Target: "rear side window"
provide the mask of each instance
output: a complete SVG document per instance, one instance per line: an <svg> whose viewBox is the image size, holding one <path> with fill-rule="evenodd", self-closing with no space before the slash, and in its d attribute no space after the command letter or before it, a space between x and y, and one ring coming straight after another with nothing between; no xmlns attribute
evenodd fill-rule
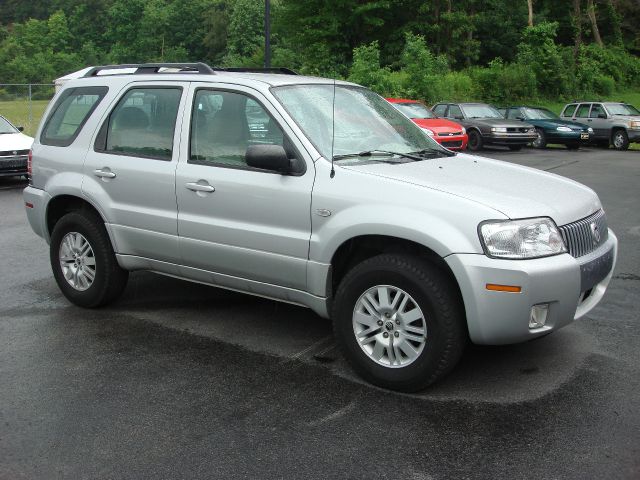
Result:
<svg viewBox="0 0 640 480"><path fill-rule="evenodd" d="M577 104L568 104L564 109L561 115L561 116L566 117L572 117L576 109Z"/></svg>
<svg viewBox="0 0 640 480"><path fill-rule="evenodd" d="M101 129L97 138L95 148L98 152L171 161L172 158L174 135L177 115L183 88L177 87L146 87L130 89L120 100Z"/></svg>
<svg viewBox="0 0 640 480"><path fill-rule="evenodd" d="M80 87L69 89L63 92L56 102L45 124L40 140L42 144L62 147L71 145L78 135L86 122L108 91L108 87Z"/></svg>
<svg viewBox="0 0 640 480"><path fill-rule="evenodd" d="M579 118L588 118L589 114L590 106L592 105L588 104L580 104L580 105L577 110L575 116Z"/></svg>

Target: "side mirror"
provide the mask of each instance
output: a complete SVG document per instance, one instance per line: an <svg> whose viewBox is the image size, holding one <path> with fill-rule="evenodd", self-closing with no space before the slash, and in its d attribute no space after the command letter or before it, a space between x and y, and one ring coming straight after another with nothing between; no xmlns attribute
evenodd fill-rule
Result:
<svg viewBox="0 0 640 480"><path fill-rule="evenodd" d="M453 118L456 120L464 120L464 117L462 116L454 116Z"/></svg>
<svg viewBox="0 0 640 480"><path fill-rule="evenodd" d="M24 127L22 126L18 126L17 129L19 132L23 132L24 131Z"/></svg>
<svg viewBox="0 0 640 480"><path fill-rule="evenodd" d="M261 144L259 145L252 145L247 148L245 156L245 160L248 166L260 169L278 172L282 174L286 174L292 172L292 163L289 159L285 150L281 145Z"/></svg>

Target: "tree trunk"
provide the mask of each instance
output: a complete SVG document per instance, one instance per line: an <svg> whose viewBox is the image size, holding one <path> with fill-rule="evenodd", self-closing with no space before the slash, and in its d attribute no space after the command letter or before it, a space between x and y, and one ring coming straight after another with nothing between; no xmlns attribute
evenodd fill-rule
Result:
<svg viewBox="0 0 640 480"><path fill-rule="evenodd" d="M532 27L533 25L533 0L527 0L528 6L528 26Z"/></svg>
<svg viewBox="0 0 640 480"><path fill-rule="evenodd" d="M575 36L574 37L574 59L577 61L578 56L580 47L582 43L582 21L581 4L581 0L574 0L574 12L573 19Z"/></svg>
<svg viewBox="0 0 640 480"><path fill-rule="evenodd" d="M587 14L590 20L592 27L593 34L595 42L601 47L603 46L603 42L601 38L597 24L595 8L593 0L587 0Z"/></svg>

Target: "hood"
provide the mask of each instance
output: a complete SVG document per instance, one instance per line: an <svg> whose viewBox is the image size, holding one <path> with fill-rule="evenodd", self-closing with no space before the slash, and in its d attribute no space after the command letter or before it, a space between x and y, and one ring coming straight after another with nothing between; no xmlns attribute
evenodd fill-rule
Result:
<svg viewBox="0 0 640 480"><path fill-rule="evenodd" d="M398 164L374 163L344 167L349 169L437 190L468 199L492 208L512 219L545 216L551 217L558 225L564 225L585 217L601 208L600 202L596 194L589 188L572 180L554 174L491 159L464 154L451 157Z"/></svg>
<svg viewBox="0 0 640 480"><path fill-rule="evenodd" d="M485 125L490 127L494 127L523 128L521 127L527 128L532 126L526 122L518 120L512 120L501 118L474 118L472 119L467 119L466 121L473 124L480 125Z"/></svg>
<svg viewBox="0 0 640 480"><path fill-rule="evenodd" d="M10 133L8 134L0 134L0 151L26 150L30 149L33 142L33 138L28 136L21 133Z"/></svg>
<svg viewBox="0 0 640 480"><path fill-rule="evenodd" d="M463 129L462 125L446 119L440 118L426 119L422 119L416 118L412 119L418 126L422 127L427 128L437 133L444 133L461 132Z"/></svg>
<svg viewBox="0 0 640 480"><path fill-rule="evenodd" d="M624 115L614 114L613 116L616 120L629 121L639 121L640 119L640 115Z"/></svg>

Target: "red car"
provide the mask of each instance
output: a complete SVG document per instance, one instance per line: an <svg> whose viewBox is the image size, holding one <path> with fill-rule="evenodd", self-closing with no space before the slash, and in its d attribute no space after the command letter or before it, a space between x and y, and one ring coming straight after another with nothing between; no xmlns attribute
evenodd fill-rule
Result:
<svg viewBox="0 0 640 480"><path fill-rule="evenodd" d="M451 150L465 150L467 147L468 137L465 128L461 125L452 121L437 117L432 111L423 104L415 100L391 98L385 99L392 104L401 112L410 118L430 136L444 147Z"/></svg>

